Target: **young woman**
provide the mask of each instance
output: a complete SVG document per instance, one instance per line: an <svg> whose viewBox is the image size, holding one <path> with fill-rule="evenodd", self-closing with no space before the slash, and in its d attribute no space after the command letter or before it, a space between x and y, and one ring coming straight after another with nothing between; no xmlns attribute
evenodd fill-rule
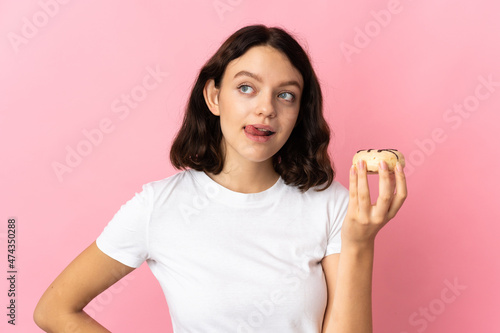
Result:
<svg viewBox="0 0 500 333"><path fill-rule="evenodd" d="M282 29L256 25L242 28L229 37L202 69L192 91L182 126L172 146L170 157L173 165L182 171L170 177L144 185L143 190L121 207L96 241L85 250L60 274L43 295L34 313L35 322L45 331L62 332L69 327L78 328L80 332L107 332L104 328L82 310L89 301L146 261L163 289L169 306L174 332L322 332L363 333L372 331L371 292L374 240L377 233L397 212L406 198L406 181L400 164L390 175L384 162L380 167L379 195L375 204L371 205L365 163L361 162L350 170L349 191L333 179L334 173L327 151L330 134L322 113L322 93L307 55L298 43Z"/></svg>

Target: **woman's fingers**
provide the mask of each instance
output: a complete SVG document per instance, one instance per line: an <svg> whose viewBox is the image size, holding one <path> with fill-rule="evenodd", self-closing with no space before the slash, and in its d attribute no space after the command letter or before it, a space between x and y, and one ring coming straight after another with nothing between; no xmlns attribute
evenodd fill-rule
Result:
<svg viewBox="0 0 500 333"><path fill-rule="evenodd" d="M394 193L394 188L391 183L391 179L387 164L385 161L381 161L379 167L379 195L377 199L376 207L376 211L377 215L385 217L388 211L392 201Z"/></svg>
<svg viewBox="0 0 500 333"><path fill-rule="evenodd" d="M378 232L388 221L394 217L402 205L407 195L406 182L404 173L400 165L397 166L394 175L390 173L385 162L379 167L379 195L375 204L371 204L367 173L366 165L366 161L361 161L356 165L351 166L349 178L349 189L348 222L343 226L342 231L344 236L352 239L362 240L373 239Z"/></svg>
<svg viewBox="0 0 500 333"><path fill-rule="evenodd" d="M357 213L358 208L357 187L357 173L356 169L354 165L352 165L350 170L349 183L349 202L348 209L352 215L350 216L354 216L353 214Z"/></svg>
<svg viewBox="0 0 500 333"><path fill-rule="evenodd" d="M362 218L364 219L368 218L370 213L371 207L371 202L368 183L367 172L366 167L366 163L364 160L360 160L357 165L357 175L358 173L357 182L357 190L359 210Z"/></svg>
<svg viewBox="0 0 500 333"><path fill-rule="evenodd" d="M388 213L388 218L391 219L395 216L398 211L403 204L407 196L407 187L405 175L403 169L398 162L395 170L396 186L396 192Z"/></svg>
<svg viewBox="0 0 500 333"><path fill-rule="evenodd" d="M349 179L349 189L350 201L348 209L350 210L352 216L358 216L360 221L380 223L386 222L394 217L404 202L407 196L407 187L404 172L398 162L394 175L389 172L386 162L382 162L379 168L379 195L377 199L376 204L372 206L370 196L366 166L366 162L362 160L356 165L351 167Z"/></svg>

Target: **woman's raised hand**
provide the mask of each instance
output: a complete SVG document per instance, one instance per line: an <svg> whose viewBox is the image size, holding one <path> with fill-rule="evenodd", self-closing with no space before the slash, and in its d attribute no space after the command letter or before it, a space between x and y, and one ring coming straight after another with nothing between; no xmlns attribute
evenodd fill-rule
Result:
<svg viewBox="0 0 500 333"><path fill-rule="evenodd" d="M389 173L386 162L382 161L379 167L379 196L374 204L371 203L366 166L366 161L360 160L355 167L354 165L350 168L349 187L349 203L346 217L342 229L342 242L347 242L353 245L363 245L373 243L377 233L388 221L394 217L403 204L407 196L406 178L403 169L399 163L396 166L394 174Z"/></svg>

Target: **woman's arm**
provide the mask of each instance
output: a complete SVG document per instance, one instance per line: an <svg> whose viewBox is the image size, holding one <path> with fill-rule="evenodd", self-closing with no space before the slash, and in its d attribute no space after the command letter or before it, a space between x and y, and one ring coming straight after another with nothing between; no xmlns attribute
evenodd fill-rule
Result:
<svg viewBox="0 0 500 333"><path fill-rule="evenodd" d="M328 292L328 302L323 324L323 333L347 333L349 332L364 333L372 332L371 292L372 284L373 250L373 246L368 246L364 249L353 247L342 246L341 254L333 254L328 256L323 259L322 263L327 282Z"/></svg>
<svg viewBox="0 0 500 333"><path fill-rule="evenodd" d="M342 244L341 253L327 256L323 259L322 264L326 279L328 291L328 301L323 324L323 333L372 333L372 308L371 303L374 244L376 234L387 222L395 216L405 200L407 195L406 181L402 167L398 165L395 172L395 186L387 169L385 162L381 165L379 173L379 196L375 204L371 205L365 162L361 161L357 168L351 167L349 189L350 196L347 214L342 227Z"/></svg>
<svg viewBox="0 0 500 333"><path fill-rule="evenodd" d="M46 332L110 332L102 326L84 312L83 308L95 297L126 275L135 269L115 260L103 253L94 242L66 267L64 271L58 276L45 292L38 303L34 313L34 322Z"/></svg>

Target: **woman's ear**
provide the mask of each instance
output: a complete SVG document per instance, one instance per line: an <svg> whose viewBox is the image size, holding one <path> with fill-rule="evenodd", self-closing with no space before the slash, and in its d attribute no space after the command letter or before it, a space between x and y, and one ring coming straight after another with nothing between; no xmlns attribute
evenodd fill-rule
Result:
<svg viewBox="0 0 500 333"><path fill-rule="evenodd" d="M219 95L220 89L215 86L215 82L212 78L206 82L203 92L206 103L209 109L214 115L219 116L220 116L219 105Z"/></svg>

